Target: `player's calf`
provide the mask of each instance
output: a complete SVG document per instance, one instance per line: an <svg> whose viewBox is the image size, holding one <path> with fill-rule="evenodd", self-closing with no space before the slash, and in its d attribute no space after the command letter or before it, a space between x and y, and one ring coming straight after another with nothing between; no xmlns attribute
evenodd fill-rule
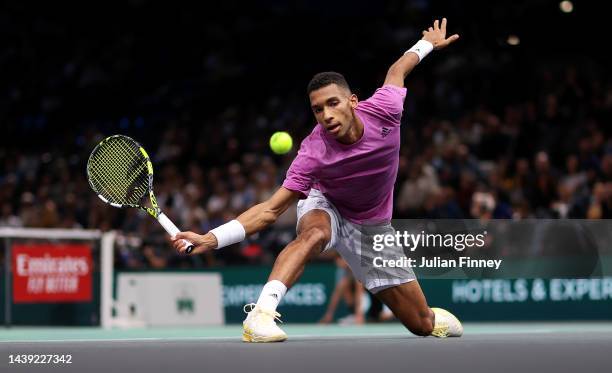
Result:
<svg viewBox="0 0 612 373"><path fill-rule="evenodd" d="M419 336L433 336L441 338L450 337L460 337L463 333L463 328L461 323L452 313L440 308L427 308L427 310L421 312L415 317L400 317L400 320L405 327L412 333Z"/></svg>
<svg viewBox="0 0 612 373"><path fill-rule="evenodd" d="M400 285L384 289L376 293L377 297L391 309L394 314L411 333L421 336L426 336L430 335L438 337L461 336L463 332L463 328L459 320L449 312L439 308L429 308L427 302L417 280L404 283Z"/></svg>
<svg viewBox="0 0 612 373"><path fill-rule="evenodd" d="M434 329L434 313L430 309L426 309L419 312L417 317L402 322L405 327L412 333L419 336L430 336Z"/></svg>
<svg viewBox="0 0 612 373"><path fill-rule="evenodd" d="M277 326L276 321L280 321L280 315L276 311L277 306L287 291L300 276L307 261L312 257L318 254L327 244L330 238L330 231L315 226L301 230L297 238L288 245L278 256L268 282L263 289L256 304L245 305L245 310L248 314L243 323L243 342L273 342L287 340L287 335Z"/></svg>
<svg viewBox="0 0 612 373"><path fill-rule="evenodd" d="M426 306L417 309L413 306L407 305L399 309L396 307L395 315L404 326L412 333L419 336L430 336L434 329L434 313L430 308ZM393 306L389 308L393 310Z"/></svg>

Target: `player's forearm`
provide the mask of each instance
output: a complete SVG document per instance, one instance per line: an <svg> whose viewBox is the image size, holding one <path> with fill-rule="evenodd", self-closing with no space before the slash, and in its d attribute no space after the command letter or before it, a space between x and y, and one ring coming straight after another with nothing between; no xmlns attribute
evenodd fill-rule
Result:
<svg viewBox="0 0 612 373"><path fill-rule="evenodd" d="M240 241L249 235L260 231L273 224L283 211L271 209L268 202L264 202L254 206L243 213L236 219L219 227L214 229L203 236L204 243L209 247L220 248Z"/></svg>
<svg viewBox="0 0 612 373"><path fill-rule="evenodd" d="M287 210L289 206L299 198L300 194L282 187L280 187L271 198L264 202L256 205L250 208L235 219L216 228L207 233L203 238L212 248L221 248L241 241L247 236L262 230L275 222L278 217Z"/></svg>
<svg viewBox="0 0 612 373"><path fill-rule="evenodd" d="M419 59L418 55L414 53L406 53L393 64L389 69L387 73L384 85L391 84L399 87L403 87L405 79L418 63Z"/></svg>
<svg viewBox="0 0 612 373"><path fill-rule="evenodd" d="M272 208L267 201L252 207L240 215L239 215L237 219L243 226L247 236L260 231L273 224L284 211Z"/></svg>
<svg viewBox="0 0 612 373"><path fill-rule="evenodd" d="M266 202L254 206L243 213L236 219L219 227L214 229L203 236L204 243L209 247L220 248L240 241L249 235L260 231L264 229L275 222L280 214L268 208Z"/></svg>
<svg viewBox="0 0 612 373"><path fill-rule="evenodd" d="M300 194L282 187L276 191L272 197L265 201L252 207L239 216L237 219L243 226L247 235L255 233L264 229L272 224L288 209L290 205L296 202Z"/></svg>

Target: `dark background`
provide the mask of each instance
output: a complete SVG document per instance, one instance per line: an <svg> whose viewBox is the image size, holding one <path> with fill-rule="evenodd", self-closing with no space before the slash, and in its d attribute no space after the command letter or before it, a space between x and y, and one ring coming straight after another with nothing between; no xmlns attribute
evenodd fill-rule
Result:
<svg viewBox="0 0 612 373"><path fill-rule="evenodd" d="M268 137L276 130L290 131L297 144L315 124L304 90L312 74L333 69L344 74L359 98L366 99L383 82L387 68L415 43L436 18L448 17L449 34L459 33L462 38L448 49L433 53L405 80L408 90L402 127L404 143L395 193L396 217L446 218L610 218L612 203L612 148L610 129L612 90L609 72L609 35L603 5L593 1L575 1L573 13L561 13L558 1L271 1L241 2L228 0L215 4L172 3L135 0L119 3L13 1L0 4L0 185L1 225L18 226L119 229L140 239L123 251L118 264L127 267L182 265L192 266L269 262L293 234L294 215L267 232L210 259L183 259L175 257L157 226L139 214L104 207L88 189L84 166L91 148L102 138L119 132L135 137L154 157L156 191L165 210L181 228L205 231L222 223L268 195L280 184L295 151L284 157L274 156L267 147ZM506 42L509 35L518 35L521 44L513 46Z"/></svg>

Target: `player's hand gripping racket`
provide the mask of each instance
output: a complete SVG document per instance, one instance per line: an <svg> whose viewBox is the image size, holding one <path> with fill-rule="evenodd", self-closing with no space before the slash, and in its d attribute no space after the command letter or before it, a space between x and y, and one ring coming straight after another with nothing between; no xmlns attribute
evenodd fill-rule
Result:
<svg viewBox="0 0 612 373"><path fill-rule="evenodd" d="M120 208L134 207L145 211L155 218L172 237L180 231L170 219L162 212L157 203L153 190L153 167L147 152L136 141L129 137L121 135L114 135L103 140L95 147L90 156L87 165L87 175L90 186L100 199L112 206ZM187 248L185 252L189 253L193 250L194 246L190 241L183 240ZM144 206L148 194L151 207Z"/></svg>

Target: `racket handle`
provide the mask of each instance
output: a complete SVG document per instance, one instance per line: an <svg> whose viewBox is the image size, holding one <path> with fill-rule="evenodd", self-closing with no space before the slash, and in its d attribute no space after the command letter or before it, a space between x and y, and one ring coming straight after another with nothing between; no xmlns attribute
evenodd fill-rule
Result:
<svg viewBox="0 0 612 373"><path fill-rule="evenodd" d="M172 221L162 212L159 215L157 219L164 229L173 237L180 231ZM187 240L183 239L184 244L187 246L186 253L191 253L194 248L194 244Z"/></svg>

